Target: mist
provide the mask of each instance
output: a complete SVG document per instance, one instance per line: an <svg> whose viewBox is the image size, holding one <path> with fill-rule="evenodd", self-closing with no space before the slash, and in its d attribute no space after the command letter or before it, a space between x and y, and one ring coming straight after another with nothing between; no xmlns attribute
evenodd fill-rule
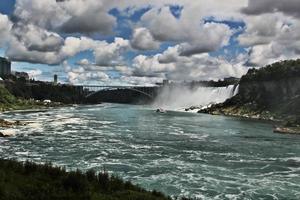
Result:
<svg viewBox="0 0 300 200"><path fill-rule="evenodd" d="M199 87L192 89L187 86L165 86L161 91L155 100L153 104L154 108L162 108L168 110L184 110L191 107L197 107L201 108L206 107L212 104L221 103L227 99L237 94L238 90L238 86L231 85L226 87Z"/></svg>

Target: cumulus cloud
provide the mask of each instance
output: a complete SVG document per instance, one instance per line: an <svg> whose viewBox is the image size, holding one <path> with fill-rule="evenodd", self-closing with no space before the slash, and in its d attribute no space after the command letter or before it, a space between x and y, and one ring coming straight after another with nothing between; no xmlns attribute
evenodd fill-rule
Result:
<svg viewBox="0 0 300 200"><path fill-rule="evenodd" d="M162 64L159 62L159 58L160 54L157 55L148 57L144 55L140 55L136 56L133 60L133 64L132 65L134 69L134 75L139 76L149 76L156 77L163 76L163 73L166 73L174 70L175 68L176 67L172 64Z"/></svg>
<svg viewBox="0 0 300 200"><path fill-rule="evenodd" d="M95 59L96 64L102 66L112 66L121 65L123 61L122 53L127 50L130 46L130 42L129 41L122 38L116 37L114 41L114 42L111 43L103 42L96 46L94 51Z"/></svg>
<svg viewBox="0 0 300 200"><path fill-rule="evenodd" d="M110 78L105 72L101 71L96 71L90 70L90 63L88 63L84 60L81 61L83 61L82 64L84 65L78 65L76 68L72 67L66 62L63 63L63 66L67 74L67 78L70 84L82 84L88 82L90 82L89 83L94 81L99 82L107 82Z"/></svg>
<svg viewBox="0 0 300 200"><path fill-rule="evenodd" d="M36 50L37 51L45 52L50 51L58 51L61 46L63 43L63 38L56 33L48 31L32 24L24 25L20 23L14 24L12 32L12 34L21 42L23 42L27 49L32 51Z"/></svg>
<svg viewBox="0 0 300 200"><path fill-rule="evenodd" d="M249 0L248 2L248 6L242 9L242 11L246 14L254 15L266 13L272 13L281 12L287 15L298 17L300 17L300 5L299 0L283 0L285 1L279 0Z"/></svg>
<svg viewBox="0 0 300 200"><path fill-rule="evenodd" d="M143 28L143 27L141 28L137 28L134 30L131 42L131 46L136 49L141 50L154 50L159 48L160 44L159 42L155 40L150 32L147 28Z"/></svg>
<svg viewBox="0 0 300 200"><path fill-rule="evenodd" d="M139 76L121 76L119 81L123 84L132 85L152 86L158 83L160 83L165 79L161 77L157 77Z"/></svg>
<svg viewBox="0 0 300 200"><path fill-rule="evenodd" d="M16 0L15 10L11 19L4 15L0 14L0 46L7 47L5 55L15 61L56 65L63 63L70 58L76 57L78 53L87 51L92 53L93 59L82 59L72 66L63 64L65 71L68 75L70 82L74 83L82 81L106 81L118 83L123 82L137 84L143 82L151 84L157 81L167 78L177 80L219 79L228 76L240 76L247 71L244 63L262 66L283 59L295 58L300 56L300 20L298 0L289 0L285 1L275 0L228 0L224 1L216 0L207 1L173 0L155 0L151 1L143 0L106 0L100 1L86 0ZM234 45L244 49L248 54L231 53L239 56L235 59L225 59L222 55L222 51L231 51ZM231 25L232 21L246 24L239 27ZM141 19L135 22L137 12L142 14ZM181 11L171 10L172 6L179 7ZM116 9L120 15L112 15ZM239 41L239 46L233 41ZM142 8L146 13L140 12ZM132 36L127 34L132 31ZM243 28L241 32L236 31Z"/></svg>
<svg viewBox="0 0 300 200"><path fill-rule="evenodd" d="M249 55L249 63L260 66L264 66L273 62L286 59L292 59L296 58L300 56L300 38L299 34L300 28L300 20L290 17L284 15L280 13L275 13L271 14L269 13L267 14L262 14L258 16L252 16L245 18L246 26L245 32L238 37L238 42L242 45L250 48ZM263 18L265 20L260 20Z"/></svg>
<svg viewBox="0 0 300 200"><path fill-rule="evenodd" d="M10 40L9 45L6 51L6 56L8 56L11 60L16 61L26 62L35 63L40 63L52 65L55 64L59 64L62 60L60 56L55 53L57 52L47 52L32 50L32 51L28 49L24 43L16 38L17 37L12 37Z"/></svg>
<svg viewBox="0 0 300 200"><path fill-rule="evenodd" d="M54 0L16 0L14 15L15 20L17 21L21 21L25 24L29 24L32 23L48 30L52 30L62 25L62 23L70 18L70 17L66 11L60 5L60 3Z"/></svg>
<svg viewBox="0 0 300 200"><path fill-rule="evenodd" d="M26 38L26 33L23 37L18 37L18 35L11 37L9 45L6 54L11 60L16 61L35 63L39 63L53 65L59 64L68 58L73 56L82 51L90 49L94 44L94 40L84 37L79 38L71 37L66 38L63 44L61 44L55 48L56 50L55 52L53 48L49 49L49 45L46 41L41 42L39 48L32 48L32 43L27 43L30 41L23 39ZM38 36L39 35L35 35L36 38L33 43L34 44L39 41ZM48 47L48 51L46 50Z"/></svg>
<svg viewBox="0 0 300 200"><path fill-rule="evenodd" d="M211 52L216 50L222 47L227 45L232 34L232 32L228 26L223 24L213 23L205 23L201 32L201 35L198 35L199 38L195 39L196 40L189 43L184 43L180 48L181 53L179 53L183 56L190 56L195 54L199 54L207 52Z"/></svg>
<svg viewBox="0 0 300 200"><path fill-rule="evenodd" d="M228 61L221 57L213 57L206 53L202 54L196 55L186 58L179 58L175 64L176 68L173 72L168 74L167 77L172 80L177 80L181 81L188 80L216 80L221 79L225 77L240 77L246 73L248 69L244 66L245 60L238 60Z"/></svg>
<svg viewBox="0 0 300 200"><path fill-rule="evenodd" d="M2 15L0 12L0 47L1 47L7 42L8 42L10 36L10 32L12 25L11 21L10 21L6 15Z"/></svg>
<svg viewBox="0 0 300 200"><path fill-rule="evenodd" d="M146 74L155 77L163 77L168 79L181 81L188 80L208 80L212 79L217 80L226 77L240 77L247 72L247 68L244 65L248 58L247 56L243 55L238 56L237 59L233 60L230 62L225 59L221 57L213 57L206 53L195 55L189 57L185 57L180 55L180 48L178 45L173 47L169 47L166 51L161 54L158 54L154 56L137 56L134 60L133 66L135 70L134 73L141 76Z"/></svg>
<svg viewBox="0 0 300 200"><path fill-rule="evenodd" d="M122 61L122 57L121 55L125 49L129 47L129 41L121 38L116 38L114 42L108 43L105 41L96 40L86 37L67 37L63 42L58 36L50 34L50 35L43 39L39 37L44 35L37 34L36 35L34 31L20 36L16 35L11 38L6 54L9 58L15 61L18 61L34 63L39 63L52 65L56 65L61 63L65 60L76 55L77 54L84 51L90 50L94 52L96 63L97 65L106 66L110 66L119 65ZM55 37L55 39L49 39L49 37ZM33 41L29 40L32 36Z"/></svg>
<svg viewBox="0 0 300 200"><path fill-rule="evenodd" d="M116 24L116 20L113 16L109 14L106 5L106 1L82 0L70 1L65 1L58 4L62 4L62 8L68 13L70 18L65 22L61 25L60 30L67 33L94 33L99 32L105 34L110 34Z"/></svg>
<svg viewBox="0 0 300 200"><path fill-rule="evenodd" d="M39 0L17 0L15 7L14 17L17 21L21 21L26 24L32 23L48 30L55 30L67 33L82 33L86 34L95 33L110 34L116 24L116 19L108 13L109 9L107 1L81 0L71 0L65 1L45 0L41 1Z"/></svg>
<svg viewBox="0 0 300 200"><path fill-rule="evenodd" d="M42 71L39 69L34 69L26 72L28 73L28 74L31 79L34 78L34 79L38 77L38 76L42 74Z"/></svg>
<svg viewBox="0 0 300 200"><path fill-rule="evenodd" d="M214 51L228 44L228 42L233 32L231 31L230 27L224 24L218 23L205 23L203 19L198 19L194 20L189 17L182 17L178 19L173 15L168 7L164 7L160 9L152 9L143 15L142 19L142 23L146 25L149 29L154 38L155 39L161 41L172 41L176 42L183 43L181 47L181 55L186 56L190 56L196 54Z"/></svg>

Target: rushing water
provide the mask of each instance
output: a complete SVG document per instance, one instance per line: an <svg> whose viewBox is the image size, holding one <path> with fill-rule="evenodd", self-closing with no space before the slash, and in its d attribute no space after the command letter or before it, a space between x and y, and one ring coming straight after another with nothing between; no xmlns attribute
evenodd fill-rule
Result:
<svg viewBox="0 0 300 200"><path fill-rule="evenodd" d="M55 109L43 112L9 113L0 115L0 118L25 120L33 123L15 130L16 136L9 138L0 138L0 156L6 158L15 158L19 160L32 160L36 162L50 161L55 164L65 166L70 169L79 168L83 170L93 168L99 170L104 168L110 172L132 181L148 189L156 189L171 195L183 195L206 199L300 199L300 136L274 134L270 124L227 117L175 112L159 114L150 109L139 106L104 104L102 105L84 106Z"/></svg>
<svg viewBox="0 0 300 200"><path fill-rule="evenodd" d="M155 100L154 104L156 107L160 107L165 109L178 110L183 110L190 107L194 106L199 107L205 107L209 105L217 103L221 103L230 98L238 93L239 87L238 85L230 85L226 87L199 87L192 89L187 86L168 87L164 87L163 89Z"/></svg>

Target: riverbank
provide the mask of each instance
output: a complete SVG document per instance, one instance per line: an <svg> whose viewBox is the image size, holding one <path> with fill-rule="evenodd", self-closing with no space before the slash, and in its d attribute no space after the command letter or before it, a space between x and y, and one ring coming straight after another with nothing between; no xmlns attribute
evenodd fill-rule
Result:
<svg viewBox="0 0 300 200"><path fill-rule="evenodd" d="M48 163L40 165L30 162L20 162L9 160L0 159L0 197L4 200L14 199L23 200L37 200L35 199L52 200L68 199L77 200L136 200L140 199L147 200L170 200L171 198L157 191L147 191L138 186L134 185L130 181L125 181L115 176L111 176L106 172L96 172L92 170L85 172L80 171L80 170L67 172L65 168L54 166Z"/></svg>
<svg viewBox="0 0 300 200"><path fill-rule="evenodd" d="M67 106L63 104L58 102L44 101L37 101L32 99L28 100L17 98L10 93L6 88L1 85L0 86L0 112L18 111L39 109L46 109L64 106ZM5 128L11 128L15 126L21 126L26 125L26 122L16 121L8 121L4 119L0 119L0 127ZM10 135L7 135L2 132L1 134L0 132L0 136L4 137Z"/></svg>
<svg viewBox="0 0 300 200"><path fill-rule="evenodd" d="M11 94L4 86L0 85L0 112L2 112L14 110L18 110L37 109L41 109L45 108L62 106L62 104L57 102L45 101L37 101L33 99L28 100L24 99L18 98Z"/></svg>

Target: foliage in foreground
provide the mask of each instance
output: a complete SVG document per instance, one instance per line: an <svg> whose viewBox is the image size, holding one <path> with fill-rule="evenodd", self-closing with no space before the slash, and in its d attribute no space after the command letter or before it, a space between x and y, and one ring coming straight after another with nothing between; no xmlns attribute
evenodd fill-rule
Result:
<svg viewBox="0 0 300 200"><path fill-rule="evenodd" d="M118 200L169 200L172 199L159 192L155 191L150 192L114 176L110 176L105 172L96 173L95 171L91 170L86 172L76 171L68 172L63 168L53 166L50 164L39 165L28 161L23 163L11 160L6 160L0 159L0 200L7 200L66 200Z"/></svg>

